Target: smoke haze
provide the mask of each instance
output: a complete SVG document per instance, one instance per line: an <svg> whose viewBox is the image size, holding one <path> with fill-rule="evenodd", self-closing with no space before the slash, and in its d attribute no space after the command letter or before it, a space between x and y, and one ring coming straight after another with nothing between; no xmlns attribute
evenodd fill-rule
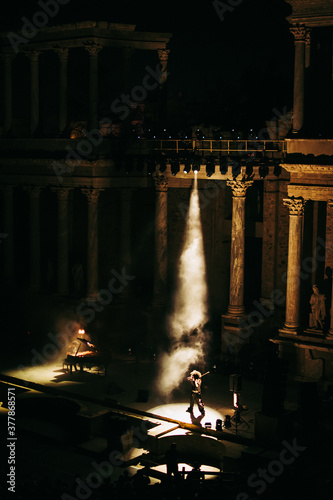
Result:
<svg viewBox="0 0 333 500"><path fill-rule="evenodd" d="M168 329L171 342L170 350L162 356L159 376L157 382L157 387L162 395L166 396L181 383L189 369L190 364L203 362L207 340L207 334L203 329L208 320L206 270L200 213L200 208L196 175L190 198L190 203L186 221L183 246L178 266L177 281L173 310L168 322Z"/></svg>

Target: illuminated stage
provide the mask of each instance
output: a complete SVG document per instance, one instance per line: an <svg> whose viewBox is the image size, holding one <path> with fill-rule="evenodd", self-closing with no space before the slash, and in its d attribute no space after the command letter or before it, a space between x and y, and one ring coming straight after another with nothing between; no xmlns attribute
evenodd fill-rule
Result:
<svg viewBox="0 0 333 500"><path fill-rule="evenodd" d="M189 404L181 403L176 403L174 404L168 404L154 407L148 410L150 413L191 424L193 424L205 428L208 423L211 428L215 429L217 420L223 420L223 416L217 411L209 407L205 406L205 414L204 418L196 408L194 408L194 416L186 412ZM182 428L178 430L177 433L184 433Z"/></svg>

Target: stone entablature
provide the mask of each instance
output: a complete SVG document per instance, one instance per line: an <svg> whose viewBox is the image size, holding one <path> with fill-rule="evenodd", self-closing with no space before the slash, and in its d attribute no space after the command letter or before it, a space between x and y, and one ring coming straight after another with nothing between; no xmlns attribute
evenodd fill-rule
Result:
<svg viewBox="0 0 333 500"><path fill-rule="evenodd" d="M126 48L130 48L145 50L152 50L165 49L172 35L168 33L144 32L136 31L136 26L132 25L92 21L88 21L70 24L41 28L33 40L29 41L29 51L37 48L42 51L51 50L64 47L68 48L83 47L88 44L95 43L104 47ZM7 37L8 33L3 31L0 36L3 41L3 52L7 51L12 52L12 48ZM25 45L21 48L24 49Z"/></svg>
<svg viewBox="0 0 333 500"><path fill-rule="evenodd" d="M323 155L333 156L333 139L286 139L287 155L292 154L298 153L304 155L312 155L316 156ZM333 159L332 164L333 166Z"/></svg>
<svg viewBox="0 0 333 500"><path fill-rule="evenodd" d="M327 1L323 0L288 0L288 2L292 8L292 14L287 19L290 23L297 24L304 24L310 27L333 26L333 4L332 0Z"/></svg>

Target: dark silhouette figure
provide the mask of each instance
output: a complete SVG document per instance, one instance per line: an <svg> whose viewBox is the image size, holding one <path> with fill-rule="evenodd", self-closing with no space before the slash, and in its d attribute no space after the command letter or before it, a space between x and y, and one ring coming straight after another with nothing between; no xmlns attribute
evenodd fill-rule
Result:
<svg viewBox="0 0 333 500"><path fill-rule="evenodd" d="M170 478L173 474L175 478L178 478L178 472L179 474L178 467L179 459L179 455L176 444L174 443L173 442L167 451L166 450L165 457L167 469L167 477Z"/></svg>

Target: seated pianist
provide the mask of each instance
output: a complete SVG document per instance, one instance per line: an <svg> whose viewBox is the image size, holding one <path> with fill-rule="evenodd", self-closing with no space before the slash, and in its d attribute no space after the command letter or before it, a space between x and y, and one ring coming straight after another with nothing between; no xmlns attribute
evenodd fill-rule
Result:
<svg viewBox="0 0 333 500"><path fill-rule="evenodd" d="M79 365L81 371L86 366L97 365L101 364L101 357L99 352L96 346L90 342L84 330L79 330L78 335L69 345L67 349L67 354L64 363L70 366L70 372L72 372L73 365L76 371Z"/></svg>

